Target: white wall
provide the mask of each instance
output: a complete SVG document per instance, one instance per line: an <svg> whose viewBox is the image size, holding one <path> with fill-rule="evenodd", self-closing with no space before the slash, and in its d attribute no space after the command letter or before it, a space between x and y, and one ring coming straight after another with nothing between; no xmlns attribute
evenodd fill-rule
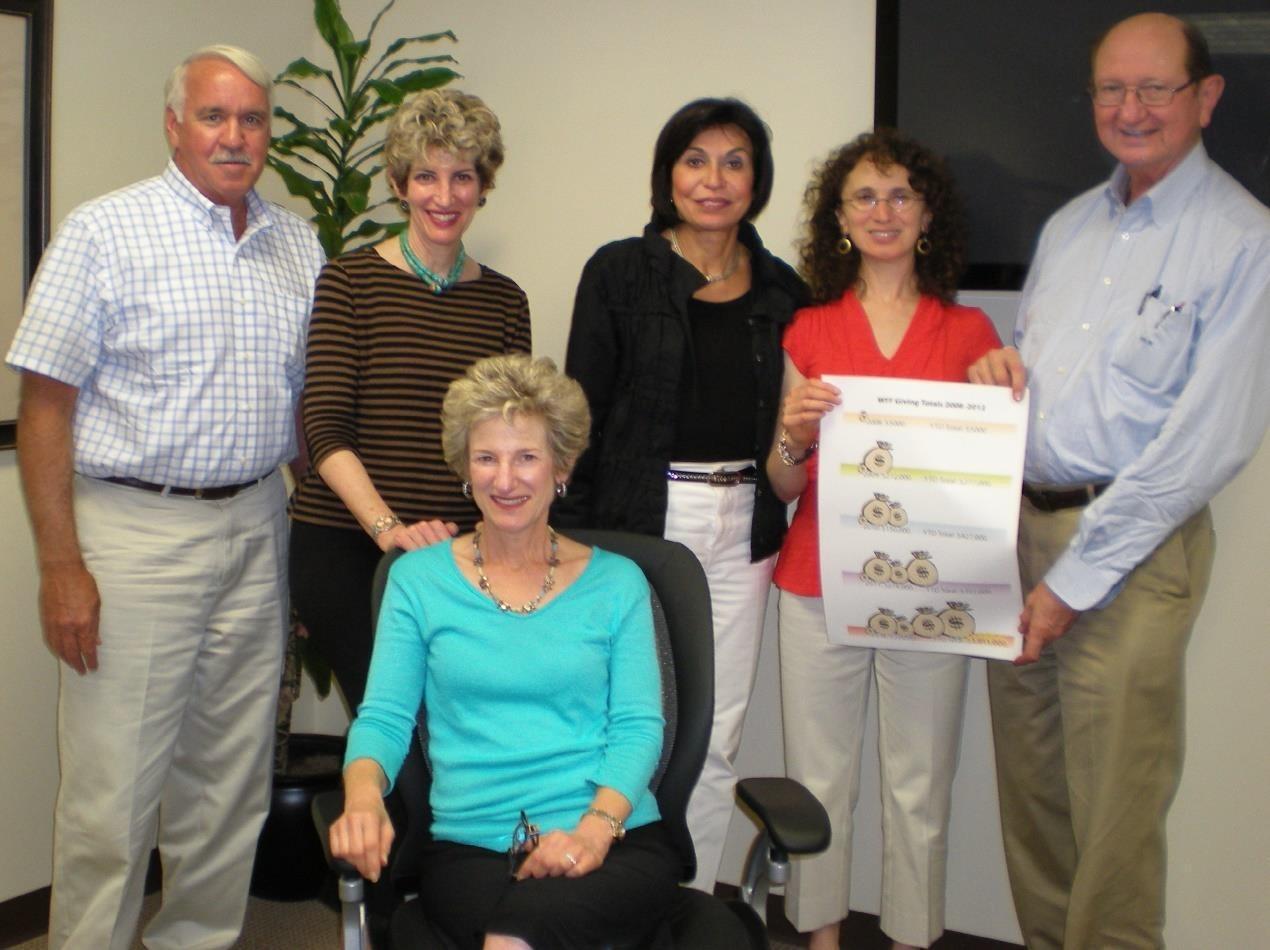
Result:
<svg viewBox="0 0 1270 950"><path fill-rule="evenodd" d="M674 108L698 94L740 94L772 124L778 174L772 202L759 223L768 246L789 257L806 172L818 156L867 125L872 107L872 0L797 0L780 6L757 0L691 5L662 0L600 3L574 0L512 4L478 0L448 8L419 0L400 0L381 25L386 38L454 28L464 87L487 98L504 122L509 158L468 242L474 255L516 278L530 295L537 352L562 357L575 279L586 257L602 242L636 232L647 217L647 167L656 130ZM1270 449L1215 505L1221 546L1216 577L1191 650L1190 763L1171 823L1170 941L1175 947L1261 945L1270 928L1266 907L1270 769L1261 724L1270 714L1270 700L1261 684L1270 648L1263 632L1270 602L1264 566L1270 559L1264 487L1270 483ZM161 85L170 65L206 41L234 41L256 51L275 70L298 55L322 56L306 0L196 2L189 0L56 0L52 212L56 223L78 202L157 171L166 156L160 123ZM56 778L54 735L56 668L40 641L35 610L36 577L11 453L0 455L0 515L13 540L0 551L0 604L6 623L0 645L0 753L0 798L9 835L0 856L0 901L45 885L49 879L49 825ZM1016 935L1004 887L980 669L975 671L956 795L949 888L949 923L953 928L1007 938ZM774 640L770 615L759 685L740 760L746 774L779 772L781 762ZM876 910L877 840L860 829L853 901L859 909ZM344 718L335 703L313 704L310 691L297 715L299 728L339 730ZM355 33L363 32L380 0L344 0ZM876 768L863 784L861 825L877 825ZM738 866L748 823L734 818L729 869ZM268 172L262 189L276 199L285 193Z"/></svg>

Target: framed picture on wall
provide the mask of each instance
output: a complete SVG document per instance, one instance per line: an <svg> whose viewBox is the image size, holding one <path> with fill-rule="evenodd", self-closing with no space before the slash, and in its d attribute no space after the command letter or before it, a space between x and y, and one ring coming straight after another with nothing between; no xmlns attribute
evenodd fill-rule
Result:
<svg viewBox="0 0 1270 950"><path fill-rule="evenodd" d="M0 0L0 351L7 351L19 322L26 290L49 235L49 122L52 0ZM0 373L0 450L14 447L20 377L6 370Z"/></svg>

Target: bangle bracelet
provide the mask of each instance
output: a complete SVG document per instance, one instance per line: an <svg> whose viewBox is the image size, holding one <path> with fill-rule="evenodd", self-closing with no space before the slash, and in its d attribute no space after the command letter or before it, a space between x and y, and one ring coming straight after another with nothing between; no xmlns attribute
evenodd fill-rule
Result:
<svg viewBox="0 0 1270 950"><path fill-rule="evenodd" d="M593 807L588 809L583 813L583 817L593 816L598 817L608 822L612 836L614 841L620 841L624 839L626 832L623 821L603 810Z"/></svg>
<svg viewBox="0 0 1270 950"><path fill-rule="evenodd" d="M818 441L814 441L806 448L801 456L795 457L790 451L788 441L789 435L787 431L783 429L777 444L777 452L782 463L789 467L793 467L804 464L818 448Z"/></svg>
<svg viewBox="0 0 1270 950"><path fill-rule="evenodd" d="M379 536L397 526L402 524L399 518L393 512L379 516L372 524L370 533L373 540L377 540Z"/></svg>

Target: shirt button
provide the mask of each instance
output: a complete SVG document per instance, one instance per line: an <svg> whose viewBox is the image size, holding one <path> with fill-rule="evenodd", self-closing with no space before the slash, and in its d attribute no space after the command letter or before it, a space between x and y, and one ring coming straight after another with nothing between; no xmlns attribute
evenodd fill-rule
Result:
<svg viewBox="0 0 1270 950"><path fill-rule="evenodd" d="M1067 370L1065 366L1059 366L1056 370L1059 375L1066 374Z"/></svg>
<svg viewBox="0 0 1270 950"><path fill-rule="evenodd" d="M1123 232L1120 236L1122 240L1126 240L1126 241L1130 239L1130 234L1127 232Z"/></svg>
<svg viewBox="0 0 1270 950"><path fill-rule="evenodd" d="M1091 324L1087 322L1080 324L1080 328L1085 331L1089 331Z"/></svg>
<svg viewBox="0 0 1270 950"><path fill-rule="evenodd" d="M1112 278L1108 276L1104 276L1102 283L1106 286L1110 286L1112 282Z"/></svg>
<svg viewBox="0 0 1270 950"><path fill-rule="evenodd" d="M1043 410L1038 412L1038 420L1042 421L1046 419L1046 414Z"/></svg>

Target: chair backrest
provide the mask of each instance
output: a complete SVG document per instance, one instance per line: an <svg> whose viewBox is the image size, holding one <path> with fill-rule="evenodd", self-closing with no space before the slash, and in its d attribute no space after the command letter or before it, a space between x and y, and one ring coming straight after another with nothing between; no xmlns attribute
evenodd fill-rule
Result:
<svg viewBox="0 0 1270 950"><path fill-rule="evenodd" d="M661 762L653 785L664 825L682 859L682 881L695 876L696 858L685 820L688 801L704 762L712 724L714 700L713 635L710 595L703 569L691 551L679 543L650 536L603 530L575 529L567 532L572 539L631 559L642 569L653 593L654 616L663 681L663 709L667 723ZM428 795L430 782L426 766L426 726L420 711L420 727L396 782L406 814L406 830L399 843L392 871L393 881L406 881L416 873L410 855L417 855L432 823ZM372 585L372 629L375 624L391 565L402 552L396 549L383 555Z"/></svg>

